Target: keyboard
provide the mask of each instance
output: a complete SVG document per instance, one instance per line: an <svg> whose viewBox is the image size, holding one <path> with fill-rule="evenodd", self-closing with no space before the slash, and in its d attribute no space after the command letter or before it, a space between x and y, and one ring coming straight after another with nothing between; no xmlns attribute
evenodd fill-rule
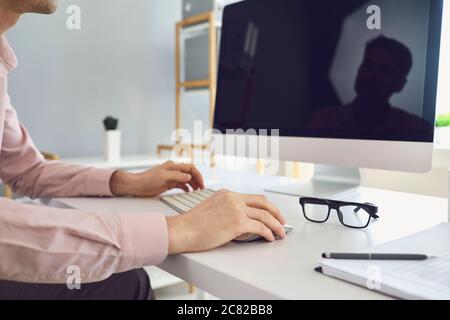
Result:
<svg viewBox="0 0 450 320"><path fill-rule="evenodd" d="M194 208L207 199L216 193L216 190L208 189L198 191L162 197L160 199L164 204L181 214L185 213L189 211ZM240 236L233 241L240 242L251 242L260 240L264 239L261 236L254 234L247 233ZM293 230L293 227L286 225L283 226L286 233L288 233Z"/></svg>

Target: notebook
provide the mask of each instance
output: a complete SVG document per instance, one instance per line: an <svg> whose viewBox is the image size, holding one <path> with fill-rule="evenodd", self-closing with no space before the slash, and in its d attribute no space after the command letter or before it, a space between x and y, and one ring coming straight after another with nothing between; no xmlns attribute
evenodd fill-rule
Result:
<svg viewBox="0 0 450 320"><path fill-rule="evenodd" d="M389 261L367 260L334 260L324 259L320 261L318 270L326 275L353 283L360 286L397 298L412 300L435 300L450 299L450 224L444 223L437 226L401 239L374 247L360 252L377 253L414 253L425 254L434 257L424 261Z"/></svg>

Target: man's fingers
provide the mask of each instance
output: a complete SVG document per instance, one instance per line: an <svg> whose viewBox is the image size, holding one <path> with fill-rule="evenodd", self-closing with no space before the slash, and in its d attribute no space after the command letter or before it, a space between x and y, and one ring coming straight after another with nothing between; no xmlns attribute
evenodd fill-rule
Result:
<svg viewBox="0 0 450 320"><path fill-rule="evenodd" d="M164 177L166 181L170 182L181 183L185 183L183 184L189 183L192 179L192 175L187 173L184 173L180 171L174 171L168 170L164 172Z"/></svg>
<svg viewBox="0 0 450 320"><path fill-rule="evenodd" d="M250 208L250 207L246 209L248 217L254 220L256 220L262 223L271 230L276 235L282 239L286 237L286 234L283 227L278 220L274 218L271 214L266 211L260 209Z"/></svg>
<svg viewBox="0 0 450 320"><path fill-rule="evenodd" d="M175 184L171 189L180 189L188 193L189 192L191 191L188 185L187 184L177 183L179 184Z"/></svg>
<svg viewBox="0 0 450 320"><path fill-rule="evenodd" d="M192 175L194 184L196 185L196 189L200 188L201 189L205 189L205 185L203 177L199 170L193 165L189 164L186 164L182 165L181 171L188 173Z"/></svg>
<svg viewBox="0 0 450 320"><path fill-rule="evenodd" d="M171 179L172 181L181 182L189 184L192 188L194 190L202 189L199 183L193 178L192 174L183 172L184 171L178 170L172 170L174 171L169 171L175 174L172 176L176 178ZM189 180L188 178L189 176Z"/></svg>
<svg viewBox="0 0 450 320"><path fill-rule="evenodd" d="M194 180L190 180L192 181L189 181L189 185L191 186L194 191L201 189L202 189L198 183Z"/></svg>
<svg viewBox="0 0 450 320"><path fill-rule="evenodd" d="M247 233L256 234L263 237L264 238L268 241L272 242L276 240L271 230L266 226L262 223L256 220L249 219L247 223L246 231Z"/></svg>
<svg viewBox="0 0 450 320"><path fill-rule="evenodd" d="M190 164L183 164L171 163L168 167L169 170L178 171L189 174L192 176L192 182L191 186L195 189L199 188L204 189L205 187L204 180L201 173L200 172L194 165Z"/></svg>
<svg viewBox="0 0 450 320"><path fill-rule="evenodd" d="M244 196L244 201L247 206L252 207L258 209L264 210L268 212L279 221L282 225L286 224L286 221L277 207L269 202L265 197L256 195L248 195Z"/></svg>

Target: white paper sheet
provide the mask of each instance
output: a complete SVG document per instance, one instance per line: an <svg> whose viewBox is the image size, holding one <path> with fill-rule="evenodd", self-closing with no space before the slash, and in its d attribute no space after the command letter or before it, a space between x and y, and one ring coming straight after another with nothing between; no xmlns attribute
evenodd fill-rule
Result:
<svg viewBox="0 0 450 320"><path fill-rule="evenodd" d="M434 257L424 261L392 261L364 260L360 261L352 260L323 260L319 263L325 274L344 280L396 297L407 299L450 299L450 224L444 223L435 227L413 235L369 249L362 252L379 253L409 253L426 254Z"/></svg>

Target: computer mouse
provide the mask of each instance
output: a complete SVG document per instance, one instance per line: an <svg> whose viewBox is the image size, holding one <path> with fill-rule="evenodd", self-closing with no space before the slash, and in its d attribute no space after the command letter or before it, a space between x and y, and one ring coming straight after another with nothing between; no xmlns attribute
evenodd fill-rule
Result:
<svg viewBox="0 0 450 320"><path fill-rule="evenodd" d="M240 236L233 240L233 241L238 242L253 242L263 240L265 239L262 236L254 234L248 233L247 233ZM288 225L284 225L283 227L286 233L287 234L291 232L294 228L292 226ZM279 237L276 237L276 239L279 239Z"/></svg>

